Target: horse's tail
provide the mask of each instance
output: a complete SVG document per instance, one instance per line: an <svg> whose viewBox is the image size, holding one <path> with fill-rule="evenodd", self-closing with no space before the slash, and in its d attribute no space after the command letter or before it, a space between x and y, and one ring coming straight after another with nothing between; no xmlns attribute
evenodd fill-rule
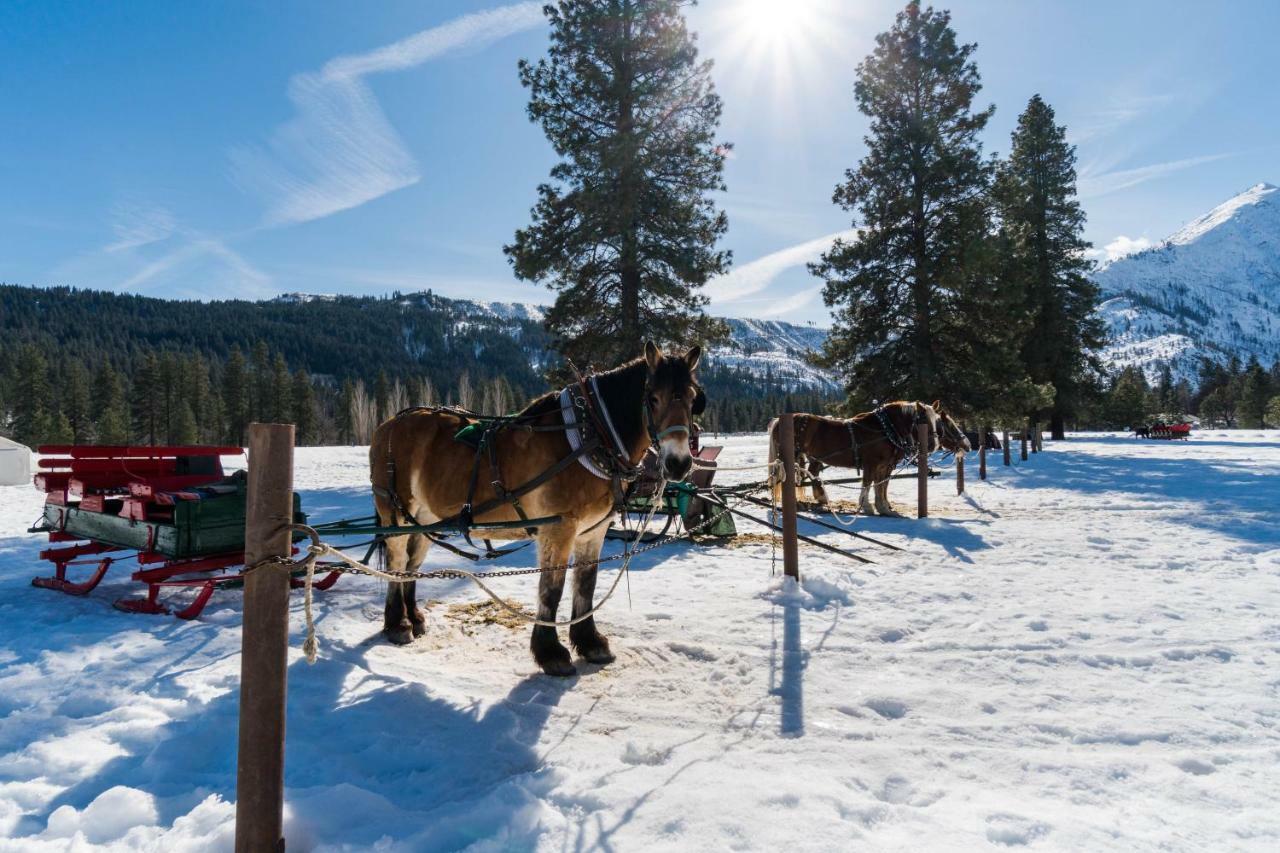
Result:
<svg viewBox="0 0 1280 853"><path fill-rule="evenodd" d="M781 499L780 454L778 443L778 430L779 418L774 418L769 422L768 429L769 442L768 459L768 478L773 497L775 503Z"/></svg>

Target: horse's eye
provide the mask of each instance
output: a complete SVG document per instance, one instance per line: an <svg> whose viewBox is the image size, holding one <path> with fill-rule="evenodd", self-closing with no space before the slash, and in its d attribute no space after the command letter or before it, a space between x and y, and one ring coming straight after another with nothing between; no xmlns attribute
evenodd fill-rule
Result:
<svg viewBox="0 0 1280 853"><path fill-rule="evenodd" d="M649 399L650 406L655 407L659 404L659 400L656 395L652 395Z"/></svg>

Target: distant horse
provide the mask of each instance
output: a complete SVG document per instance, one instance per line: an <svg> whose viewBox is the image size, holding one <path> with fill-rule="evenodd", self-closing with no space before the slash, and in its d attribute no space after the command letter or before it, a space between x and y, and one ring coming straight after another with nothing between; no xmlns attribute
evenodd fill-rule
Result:
<svg viewBox="0 0 1280 853"><path fill-rule="evenodd" d="M1141 438L1150 438L1151 428L1147 426L1141 426L1134 429L1134 437Z"/></svg>
<svg viewBox="0 0 1280 853"><path fill-rule="evenodd" d="M809 414L795 414L794 421L797 467L806 471L812 480L815 499L825 505L830 502L820 480L820 473L826 467L861 468L862 478L859 506L862 514L874 514L869 499L874 487L876 514L900 517L888 499L888 479L898 464L917 453L917 427L928 424L929 452L936 451L940 446L952 452L967 452L972 448L963 432L939 402L929 405L917 402L898 401L885 404L874 410L845 419ZM777 419L769 425L771 463L778 458ZM775 483L775 496L780 486Z"/></svg>
<svg viewBox="0 0 1280 853"><path fill-rule="evenodd" d="M692 467L689 440L692 418L706 403L694 375L702 351L696 346L681 356L665 355L649 342L642 357L537 398L518 415L499 422L475 447L455 439L464 428L484 423L456 409L408 409L377 427L370 448L371 479L380 524L455 522L464 530L469 522L516 522L553 517L557 520L528 530L517 527L484 532L491 539L533 538L537 541L539 567L558 567L540 574L538 619L554 622L571 558L575 565L572 613L575 618L592 609L599 554L623 484L638 475L640 461L651 446L657 448L661 472L670 480L681 480ZM383 631L391 642L405 645L425 632L423 614L417 605L415 582L388 584ZM534 626L530 646L536 662L548 674L565 677L577 672L554 627ZM385 539L389 571L410 574L423 564L431 539L416 533ZM584 659L604 665L615 658L592 616L569 627L569 640Z"/></svg>

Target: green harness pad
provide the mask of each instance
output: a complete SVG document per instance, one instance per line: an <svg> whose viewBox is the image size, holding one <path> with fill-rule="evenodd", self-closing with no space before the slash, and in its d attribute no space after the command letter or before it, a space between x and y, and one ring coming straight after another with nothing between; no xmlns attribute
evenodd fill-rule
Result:
<svg viewBox="0 0 1280 853"><path fill-rule="evenodd" d="M453 439L456 442L462 443L473 448L478 448L487 426L483 421L477 421L464 427L454 434Z"/></svg>

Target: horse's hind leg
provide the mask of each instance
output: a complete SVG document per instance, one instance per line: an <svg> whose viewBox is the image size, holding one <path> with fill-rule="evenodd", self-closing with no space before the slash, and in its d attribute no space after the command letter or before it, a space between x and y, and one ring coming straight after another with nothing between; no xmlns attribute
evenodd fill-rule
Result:
<svg viewBox="0 0 1280 853"><path fill-rule="evenodd" d="M870 516L875 514L870 501L870 497L873 484L873 468L867 467L863 471L861 488L859 498L859 507L861 514Z"/></svg>
<svg viewBox="0 0 1280 853"><path fill-rule="evenodd" d="M416 581L401 584L405 610L412 627L412 636L416 638L425 634L425 617L418 605L416 595ZM426 557L431 542L425 534L414 534L409 537L407 571L413 573L419 571Z"/></svg>
<svg viewBox="0 0 1280 853"><path fill-rule="evenodd" d="M594 563L599 558L607 527L603 525L600 529L578 540L574 548L574 588L572 613L575 619L591 610L594 600L598 566ZM584 659L597 664L608 664L615 660L607 639L599 633L593 615L571 626L569 631L571 644Z"/></svg>
<svg viewBox="0 0 1280 853"><path fill-rule="evenodd" d="M538 538L539 566L545 570L540 574L538 619L550 622L555 621L558 607L562 595L566 572L565 566L570 556L576 532L570 523L562 523L547 528ZM569 652L559 641L556 627L535 624L531 638L531 650L536 662L549 675L565 677L577 674ZM544 571L553 566L561 567L552 571Z"/></svg>
<svg viewBox="0 0 1280 853"><path fill-rule="evenodd" d="M410 606L406 603L414 600L407 595L409 584L388 582L386 596L383 632L392 643L402 645L410 643L414 636L413 624L410 618ZM384 541L388 572L395 574L405 573L408 569L411 535L389 536Z"/></svg>

